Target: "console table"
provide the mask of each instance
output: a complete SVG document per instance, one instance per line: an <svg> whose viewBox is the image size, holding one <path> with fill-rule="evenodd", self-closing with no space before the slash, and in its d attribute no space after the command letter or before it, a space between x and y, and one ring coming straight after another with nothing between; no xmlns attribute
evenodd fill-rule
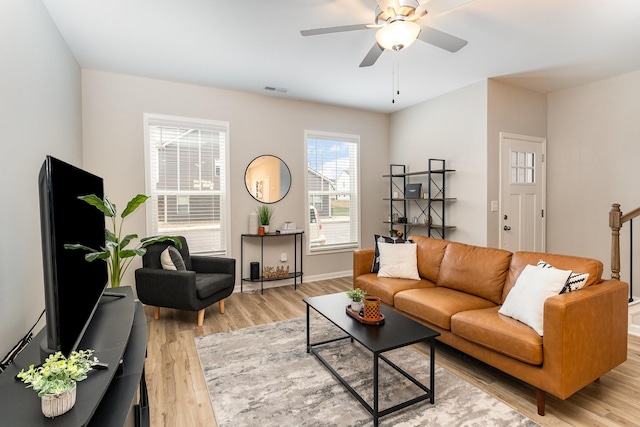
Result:
<svg viewBox="0 0 640 427"><path fill-rule="evenodd" d="M241 292L243 292L243 286L244 282L260 282L261 292L264 293L264 281L270 281L294 279L294 289L297 289L297 279L300 278L300 283L303 282L302 254L303 248L303 237L304 231L298 231L289 233L267 233L263 235L255 234L241 234ZM250 277L245 277L243 272L244 268L244 249L245 239L260 239L260 267L264 269L264 243L265 239L269 240L274 238L279 239L287 237L293 238L294 250L294 261L293 265L294 271L283 277L271 278L265 278L261 271L259 278L253 279ZM298 271L298 256L300 268Z"/></svg>
<svg viewBox="0 0 640 427"><path fill-rule="evenodd" d="M108 363L108 369L90 372L87 379L78 383L76 405L68 412L54 419L44 418L40 406L40 399L32 389L27 389L21 381L15 379L15 375L22 369L40 363L40 343L45 337L45 329L41 330L0 376L0 416L2 425L13 426L121 426L130 423L140 426L149 426L149 410L144 371L144 362L146 355L147 328L145 315L141 304L135 301L131 287L109 288L110 293L118 296L103 296L89 325L79 345L78 349L95 349L94 355L102 362Z"/></svg>

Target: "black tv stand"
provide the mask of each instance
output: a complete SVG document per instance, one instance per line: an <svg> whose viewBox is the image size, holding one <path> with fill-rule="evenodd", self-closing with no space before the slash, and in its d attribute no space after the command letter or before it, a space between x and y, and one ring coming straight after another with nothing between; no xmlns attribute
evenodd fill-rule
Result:
<svg viewBox="0 0 640 427"><path fill-rule="evenodd" d="M109 297L122 298L126 296L123 294L110 291L104 291L102 295L102 296L107 297Z"/></svg>
<svg viewBox="0 0 640 427"><path fill-rule="evenodd" d="M69 412L53 419L45 418L41 412L40 399L32 389L27 389L21 381L15 381L14 376L22 369L39 362L40 343L47 331L41 330L0 376L0 415L2 425L19 426L121 426L128 425L149 426L149 410L144 371L147 337L146 320L142 305L135 301L131 287L113 288L114 293L122 296L115 300L103 298L79 345L79 349L94 349L96 358L108 365L107 369L92 371L84 381L78 383L77 402Z"/></svg>

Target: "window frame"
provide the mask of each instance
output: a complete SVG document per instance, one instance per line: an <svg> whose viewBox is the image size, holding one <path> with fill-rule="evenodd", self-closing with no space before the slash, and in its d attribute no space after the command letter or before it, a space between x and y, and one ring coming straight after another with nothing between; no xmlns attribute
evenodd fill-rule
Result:
<svg viewBox="0 0 640 427"><path fill-rule="evenodd" d="M225 204L220 210L220 215L225 217L221 221L221 227L224 227L220 245L221 250L210 252L195 251L190 247L191 253L195 254L223 256L230 256L231 252L232 233L232 222L230 200L230 157L229 153L230 141L230 122L150 113L143 113L145 172L145 194L151 196L149 202L153 202L153 196L151 180L151 142L150 127L159 124L169 126L196 128L200 130L211 130L220 131L224 130L225 136L223 144L224 156L224 173L220 175L224 183L220 187L221 203ZM148 236L159 234L154 228L153 208L146 207L146 231ZM216 176L216 166L223 163L218 159L214 166L214 176Z"/></svg>
<svg viewBox="0 0 640 427"><path fill-rule="evenodd" d="M317 255L331 253L349 252L360 248L361 242L361 199L360 158L360 135L330 132L328 131L304 130L304 163L305 167L304 174L305 225L304 230L307 235L306 248L306 255ZM351 218L350 220L355 220L355 242L344 244L311 247L310 216L310 211L309 207L311 195L309 189L309 159L308 152L310 139L334 141L354 144L356 165L355 178L356 183L355 190L350 194L355 194L356 200L355 204L357 211L355 219Z"/></svg>

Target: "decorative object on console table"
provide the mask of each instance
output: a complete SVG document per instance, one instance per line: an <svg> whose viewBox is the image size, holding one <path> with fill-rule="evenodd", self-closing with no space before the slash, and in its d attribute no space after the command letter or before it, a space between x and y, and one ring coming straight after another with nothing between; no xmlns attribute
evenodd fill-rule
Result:
<svg viewBox="0 0 640 427"><path fill-rule="evenodd" d="M267 233L269 232L269 227L271 220L273 216L273 210L270 206L266 205L260 205L257 210L258 215L260 224L264 227L264 232Z"/></svg>
<svg viewBox="0 0 640 427"><path fill-rule="evenodd" d="M260 263L258 262L251 262L250 265L250 280L258 280L260 277Z"/></svg>
<svg viewBox="0 0 640 427"><path fill-rule="evenodd" d="M422 184L420 183L409 183L411 184L406 184L405 189L404 198L407 199L422 199L423 197L422 188Z"/></svg>
<svg viewBox="0 0 640 427"><path fill-rule="evenodd" d="M258 214L256 211L252 211L249 215L249 228L248 233L251 234L258 234L259 221Z"/></svg>

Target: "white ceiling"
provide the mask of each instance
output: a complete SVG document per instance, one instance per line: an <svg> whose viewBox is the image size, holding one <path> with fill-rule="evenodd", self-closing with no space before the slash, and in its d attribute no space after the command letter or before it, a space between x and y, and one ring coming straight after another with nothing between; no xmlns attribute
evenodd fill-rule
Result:
<svg viewBox="0 0 640 427"><path fill-rule="evenodd" d="M431 12L419 22L468 40L469 44L455 54L419 41L397 54L386 51L372 67L362 68L358 66L375 41L375 29L304 37L299 30L314 28L374 22L375 0L42 0L81 67L302 100L314 101L381 112L393 112L486 78L498 78L516 85L547 93L640 69L640 0L475 0L444 12L436 12L457 0L433 0ZM400 94L392 104L392 93L394 54L397 58ZM265 86L286 89L286 93L264 91Z"/></svg>

